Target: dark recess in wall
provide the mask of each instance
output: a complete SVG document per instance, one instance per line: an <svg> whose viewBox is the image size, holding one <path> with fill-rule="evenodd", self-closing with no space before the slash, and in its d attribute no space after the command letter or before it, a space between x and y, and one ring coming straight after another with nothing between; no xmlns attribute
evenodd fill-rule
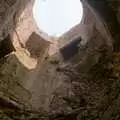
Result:
<svg viewBox="0 0 120 120"><path fill-rule="evenodd" d="M68 60L78 53L79 51L79 46L81 41L81 37L77 38L68 44L64 47L60 49L60 51L64 59L64 60Z"/></svg>
<svg viewBox="0 0 120 120"><path fill-rule="evenodd" d="M13 45L9 34L5 39L0 42L0 58L1 58L9 54L14 51L15 51L15 49Z"/></svg>

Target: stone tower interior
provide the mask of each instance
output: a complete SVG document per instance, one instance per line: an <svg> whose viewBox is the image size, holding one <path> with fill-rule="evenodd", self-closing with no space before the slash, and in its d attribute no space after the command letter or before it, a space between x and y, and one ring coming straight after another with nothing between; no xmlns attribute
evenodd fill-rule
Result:
<svg viewBox="0 0 120 120"><path fill-rule="evenodd" d="M120 120L120 55L120 34L119 36L120 28L120 0L81 0L83 8L83 16L81 22L70 29L59 37L51 36L41 30L37 25L33 15L33 7L36 0L0 0L0 71L0 120Z"/></svg>

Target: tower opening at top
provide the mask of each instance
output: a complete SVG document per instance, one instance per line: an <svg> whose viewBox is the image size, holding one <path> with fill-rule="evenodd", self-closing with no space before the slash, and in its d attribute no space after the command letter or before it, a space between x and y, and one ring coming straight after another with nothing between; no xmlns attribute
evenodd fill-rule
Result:
<svg viewBox="0 0 120 120"><path fill-rule="evenodd" d="M73 27L81 22L83 14L83 10L82 3L81 4L80 0L35 0L34 6L33 9L33 15L37 24L39 29L46 33L50 36L60 37L63 34L68 31Z"/></svg>

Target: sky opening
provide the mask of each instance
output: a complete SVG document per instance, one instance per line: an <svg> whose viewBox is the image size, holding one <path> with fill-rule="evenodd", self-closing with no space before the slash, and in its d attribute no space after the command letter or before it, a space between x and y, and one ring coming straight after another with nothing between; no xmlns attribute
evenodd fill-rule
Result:
<svg viewBox="0 0 120 120"><path fill-rule="evenodd" d="M80 0L35 0L35 3L33 9L33 15L38 26L41 30L51 36L59 37L66 32L76 25L80 23L82 19L83 14L83 10L82 3L81 4Z"/></svg>

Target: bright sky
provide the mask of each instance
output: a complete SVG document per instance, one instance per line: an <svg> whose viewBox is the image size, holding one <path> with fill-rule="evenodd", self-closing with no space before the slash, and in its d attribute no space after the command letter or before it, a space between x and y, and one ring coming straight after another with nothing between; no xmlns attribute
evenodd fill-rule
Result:
<svg viewBox="0 0 120 120"><path fill-rule="evenodd" d="M81 0L35 0L35 3L33 9L33 14L37 24L39 28L45 32L49 35L51 36L55 36L59 37L60 36L64 33L66 32L71 28L80 23L83 15L83 10L82 5L80 1Z"/></svg>

